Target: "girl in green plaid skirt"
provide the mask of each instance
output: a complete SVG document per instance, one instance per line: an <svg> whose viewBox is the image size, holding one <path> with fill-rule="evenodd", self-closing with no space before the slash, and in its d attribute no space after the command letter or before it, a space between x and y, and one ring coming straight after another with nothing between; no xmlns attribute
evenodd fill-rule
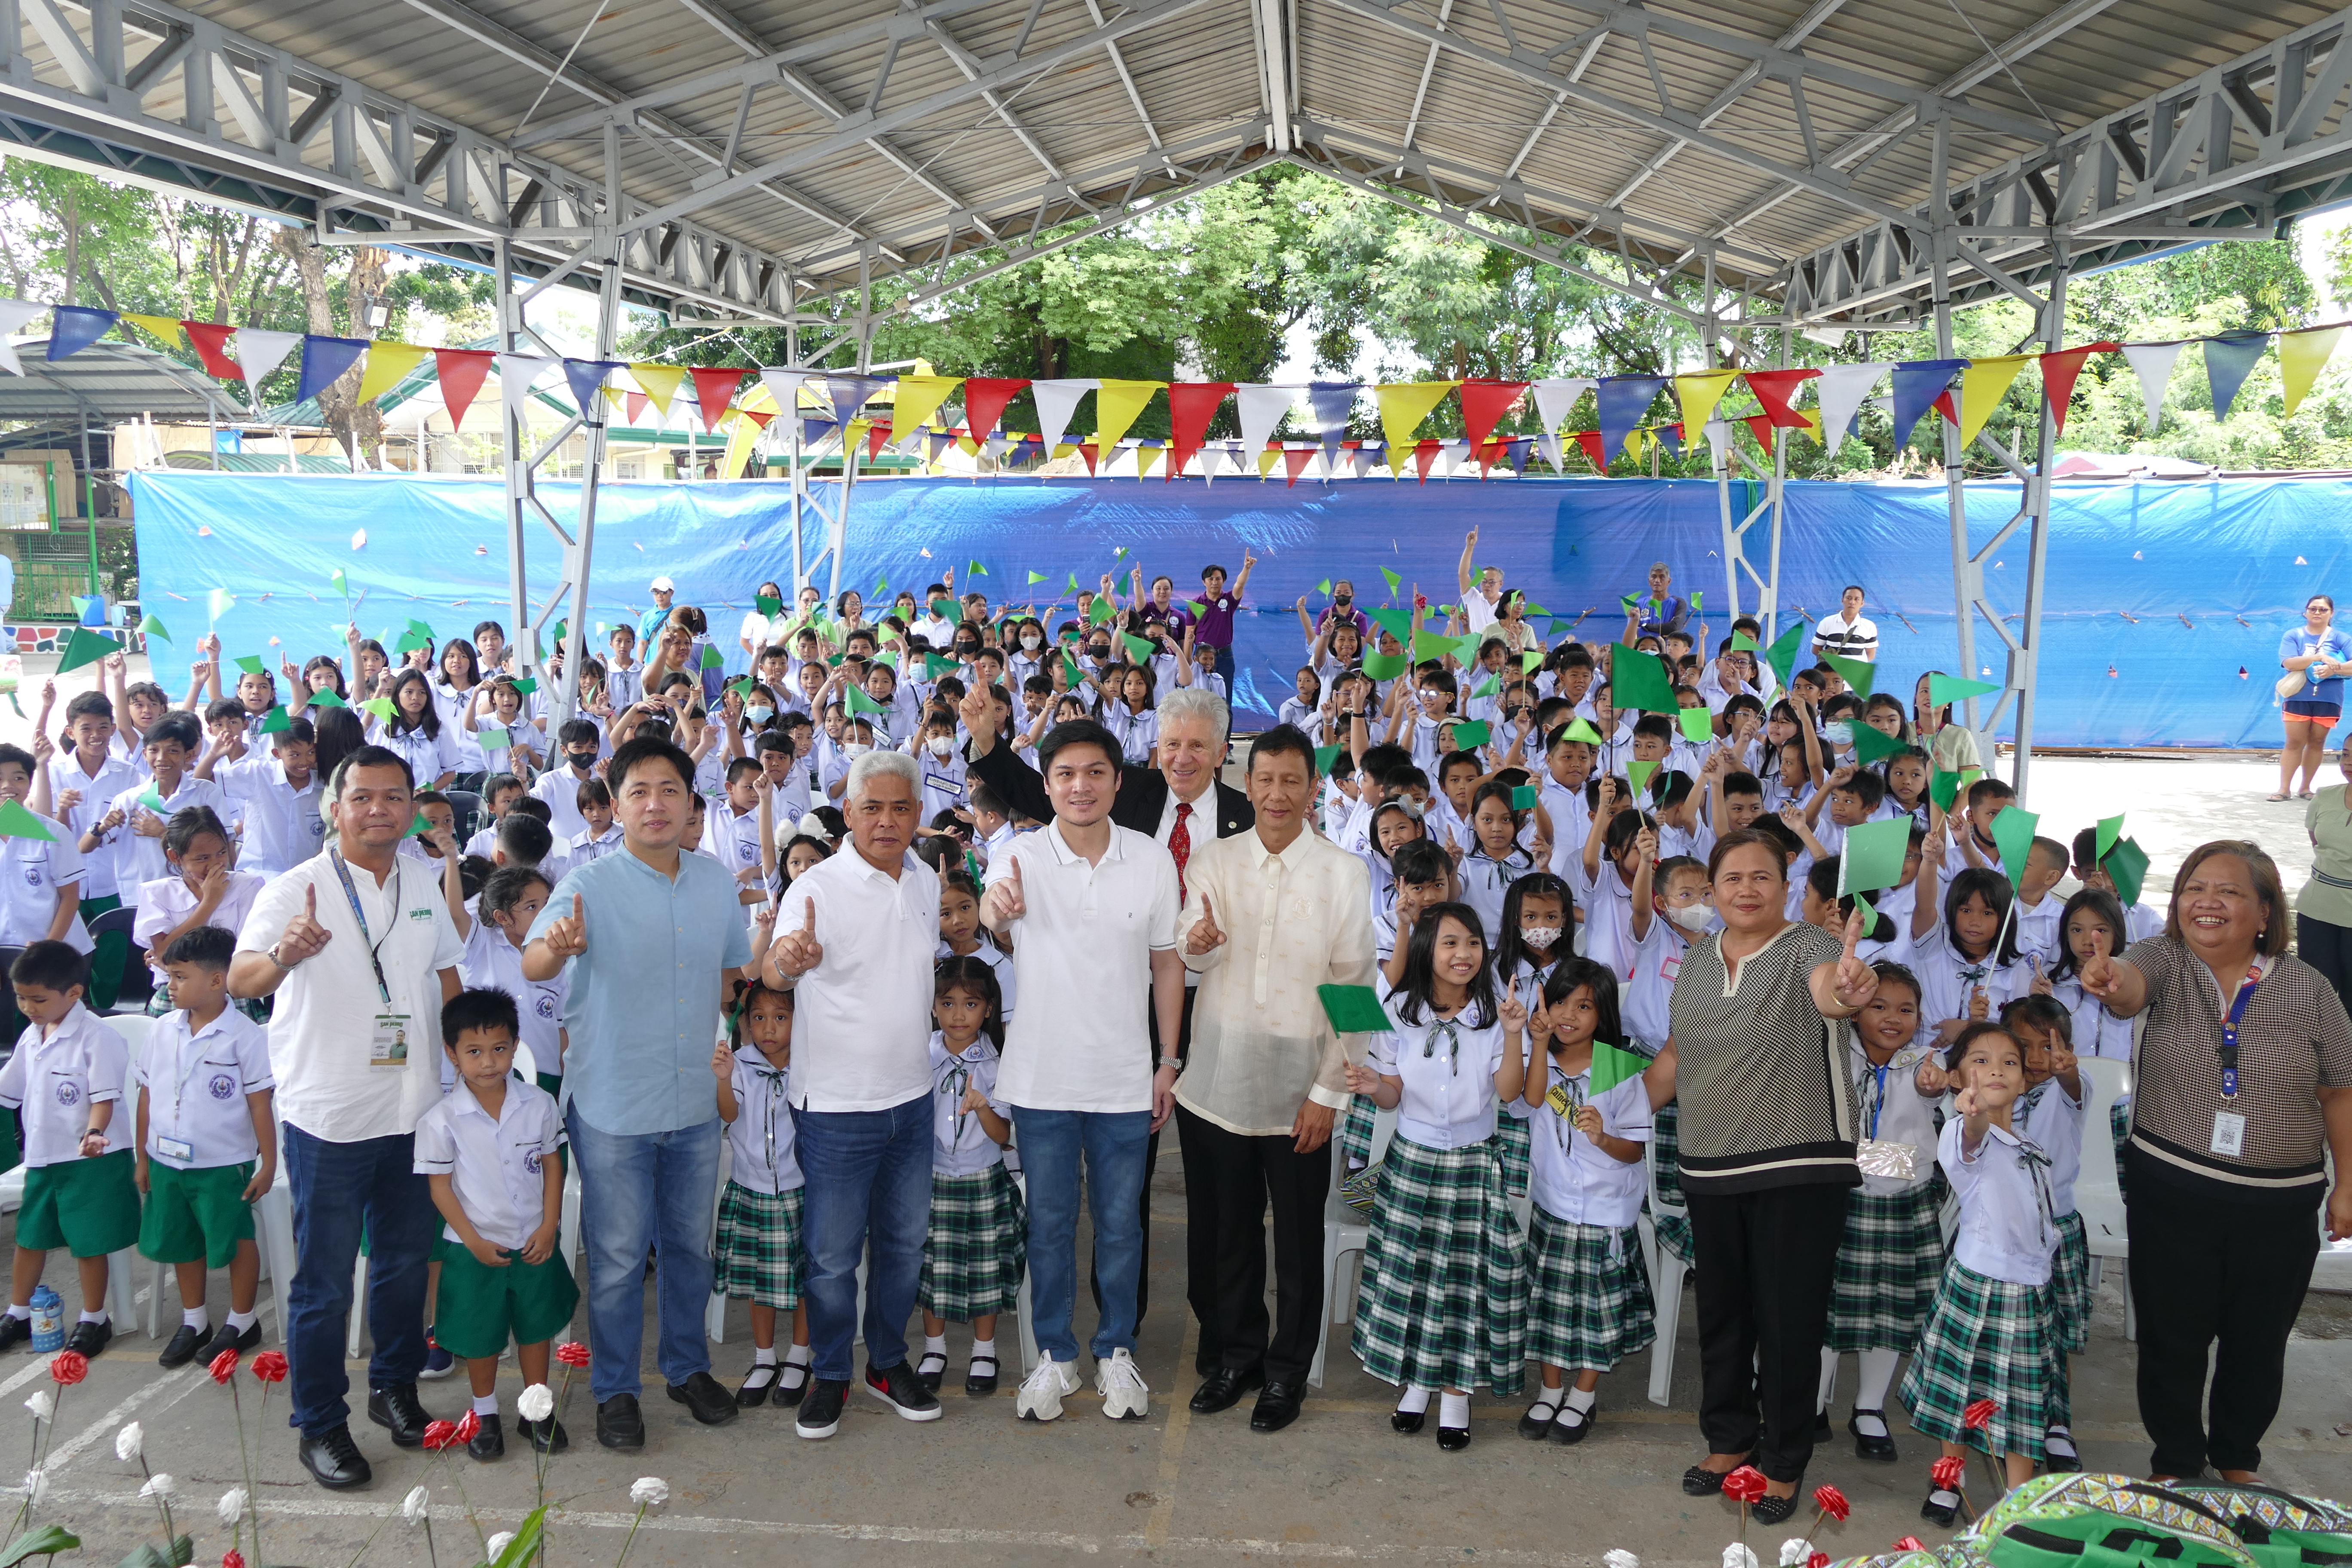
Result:
<svg viewBox="0 0 2352 1568"><path fill-rule="evenodd" d="M2023 1048L2001 1026L1982 1020L1965 1026L1950 1052L1953 1113L1938 1137L1938 1161L1958 1200L1959 1219L1949 1264L1899 1394L1916 1428L1939 1440L1944 1456L1964 1458L1969 1447L2001 1458L2011 1488L2031 1478L2044 1451L2058 1355L2051 1278L2058 1235L2051 1211L2050 1157L2014 1129L2014 1108L2027 1088ZM1932 1480L1922 1517L1948 1527L1961 1504L1958 1490Z"/></svg>
<svg viewBox="0 0 2352 1568"><path fill-rule="evenodd" d="M749 1301L754 1352L753 1365L737 1392L738 1407L755 1407L773 1397L781 1406L797 1406L808 1388L810 1352L805 1302L802 1299L802 1225L803 1176L797 1163L788 1089L793 995L756 983L739 987L734 1019L734 1048L719 1045L712 1059L720 1118L727 1127L732 1166L718 1209L713 1290ZM778 1310L791 1312L792 1336L780 1373L775 1345Z"/></svg>
<svg viewBox="0 0 2352 1568"><path fill-rule="evenodd" d="M934 1121L932 1194L918 1293L927 1340L916 1371L924 1386L936 1392L947 1369L946 1321L971 1321L975 1337L965 1384L967 1394L984 1395L994 1392L1000 1373L993 1336L998 1313L1014 1307L1025 1262L1025 1215L1018 1190L1004 1164L1003 1152L1013 1135L1004 1106L994 1098L1003 1036L994 968L980 955L944 958L936 965L934 1015L940 1026L930 1039Z"/></svg>
<svg viewBox="0 0 2352 1568"><path fill-rule="evenodd" d="M1507 987L1532 1016L1540 1005L1545 981L1572 947L1568 933L1573 897L1565 879L1544 870L1525 873L1511 884L1504 897L1496 947L1495 974L1499 984ZM1507 1189L1515 1196L1528 1192L1531 1150L1530 1123L1515 1114L1499 1120L1496 1136L1506 1174Z"/></svg>
<svg viewBox="0 0 2352 1568"><path fill-rule="evenodd" d="M1525 1372L1527 1280L1517 1223L1511 1211L1493 1140L1498 1100L1517 1098L1524 1087L1527 1009L1494 982L1479 916L1468 904L1445 901L1423 910L1413 924L1400 986L1381 988L1397 1029L1374 1036L1365 1063L1348 1068L1349 1091L1398 1112L1397 1128L1383 1159L1365 1258L1352 1345L1368 1373L1405 1390L1391 1420L1398 1433L1421 1430L1433 1392L1442 1389L1439 1447L1455 1452L1470 1443L1468 1388L1483 1381L1501 1395L1516 1393Z"/></svg>
<svg viewBox="0 0 2352 1568"><path fill-rule="evenodd" d="M2091 1300L2087 1238L2074 1199L2087 1117L2084 1087L2072 1041L2072 1015L2052 994L2034 994L2004 1005L2000 1019L2023 1049L2028 1085L2014 1111L2015 1131L2049 1154L2053 1219L2060 1239L2053 1258L2052 1285L2057 1318L2051 1424L2043 1435L2047 1467L2053 1471L2080 1470L2080 1458L2069 1429L2071 1397L2067 1357L2087 1348Z"/></svg>

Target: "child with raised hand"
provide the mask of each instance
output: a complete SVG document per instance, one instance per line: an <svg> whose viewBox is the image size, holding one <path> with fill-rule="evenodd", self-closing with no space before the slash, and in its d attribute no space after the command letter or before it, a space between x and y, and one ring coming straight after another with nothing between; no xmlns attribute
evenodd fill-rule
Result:
<svg viewBox="0 0 2352 1568"><path fill-rule="evenodd" d="M557 1153L567 1139L554 1097L513 1075L520 1021L513 998L501 990L463 989L444 1005L441 1022L445 1050L456 1068L458 1084L420 1118L415 1136L415 1171L425 1175L446 1231L434 1316L434 1342L466 1363L479 1429L467 1447L472 1458L486 1462L503 1458L505 1447L495 1389L499 1361L511 1338L525 1386L547 1384L551 1338L570 1322L580 1294L558 1242L563 1177ZM563 1427L551 1415L538 1421L519 1419L518 1432L541 1453L556 1454L569 1446Z"/></svg>
<svg viewBox="0 0 2352 1568"><path fill-rule="evenodd" d="M1530 1129L1532 1183L1526 1264L1528 1276L1528 1352L1541 1367L1542 1388L1517 1425L1522 1437L1572 1445L1589 1435L1597 1418L1597 1379L1624 1356L1654 1343L1654 1306L1635 1226L1643 1198L1643 1146L1651 1135L1652 1110L1642 1075L1636 1072L1596 1094L1591 1091L1596 1038L1616 1047L1622 1038L1615 978L1600 964L1570 955L1554 966L1546 979L1531 1027L1548 1058L1539 1069L1531 1059L1521 1093L1507 1106L1512 1121ZM1562 1386L1568 1372L1574 1372L1572 1389Z"/></svg>
<svg viewBox="0 0 2352 1568"><path fill-rule="evenodd" d="M743 1409L774 1400L786 1408L799 1405L808 1387L811 1355L803 1285L803 1176L795 1155L795 1121L790 1107L790 1067L794 997L754 981L737 988L730 1043L720 1043L712 1057L719 1117L727 1124L731 1160L730 1180L720 1197L714 1247L714 1290L749 1302L754 1363L737 1391L736 1404ZM774 1340L779 1310L791 1313L791 1341L779 1371Z"/></svg>
<svg viewBox="0 0 2352 1568"><path fill-rule="evenodd" d="M2052 995L2071 1016L2070 1039L2079 1055L2128 1060L2132 1053L2134 1020L2109 1013L2101 998L2088 992L2080 982L2083 967L2095 956L2120 957L2128 944L2126 938L2128 917L2111 891L2086 886L2067 900L2058 920L2062 951L2055 963L2047 967L2031 984L2032 993Z"/></svg>
<svg viewBox="0 0 2352 1568"><path fill-rule="evenodd" d="M268 879L257 873L235 869L229 835L213 808L198 805L174 812L164 828L163 853L173 875L142 884L131 941L147 952L156 987L156 1002L151 1010L162 1012L181 1005L171 997L163 953L180 937L207 925L240 931L255 898Z"/></svg>
<svg viewBox="0 0 2352 1568"><path fill-rule="evenodd" d="M1441 1448L1457 1452L1470 1443L1469 1389L1485 1382L1500 1396L1517 1393L1524 1375L1527 1289L1520 1234L1492 1147L1499 1102L1522 1093L1527 1071L1525 1006L1496 984L1478 915L1464 903L1442 903L1422 912L1414 924L1400 985L1381 987L1396 1031L1374 1035L1365 1061L1347 1068L1349 1090L1400 1115L1386 1156L1370 1228L1352 1343L1368 1373L1403 1390L1391 1421L1394 1431L1420 1431L1433 1392L1443 1391L1437 1436Z"/></svg>
<svg viewBox="0 0 2352 1568"><path fill-rule="evenodd" d="M1579 873L1570 879L1585 915L1583 952L1617 974L1627 973L1625 952L1637 936L1633 926L1640 911L1635 905L1633 886L1643 867L1655 860L1657 846L1656 833L1646 814L1633 806L1618 807L1625 796L1620 780L1605 777L1594 780L1595 801L1592 829L1586 837Z"/></svg>
<svg viewBox="0 0 2352 1568"><path fill-rule="evenodd" d="M936 969L930 1052L934 1138L929 1227L924 1245L918 1294L926 1342L915 1372L926 1388L937 1391L948 1364L946 1321L971 1322L974 1338L964 1385L968 1395L993 1394L1001 1373L994 1339L997 1316L1015 1305L1025 1262L1025 1216L1020 1193L1003 1163L1004 1147L1013 1137L1006 1109L994 1096L1004 1036L995 972L977 956L943 959ZM1024 1409L1024 1418L1051 1418Z"/></svg>
<svg viewBox="0 0 2352 1568"><path fill-rule="evenodd" d="M2069 1426L2071 1403L2067 1356L2086 1350L2092 1300L2086 1234L2074 1200L2087 1110L2077 1057L2071 1047L2071 1020L2064 1008L2048 995L2025 995L2003 1005L2000 1023L2022 1048L2027 1087L2012 1109L2013 1131L2048 1155L2047 1191L2049 1212L2058 1237L2050 1281L2057 1316L2051 1416L2043 1436L2046 1466L2052 1471L2075 1471L2083 1468Z"/></svg>
<svg viewBox="0 0 2352 1568"><path fill-rule="evenodd" d="M1842 938L1847 922L1856 909L1854 893L1839 894L1836 887L1841 873L1842 857L1832 856L1814 862L1807 868L1801 891L1800 919ZM1857 945L1857 956L1871 965L1885 963L1907 966L1914 955L1913 944L1901 923L1874 905L1874 924Z"/></svg>
<svg viewBox="0 0 2352 1568"><path fill-rule="evenodd" d="M940 916L940 942L934 959L940 963L951 959L971 958L988 966L998 985L997 1023L1009 1027L1016 1006L1016 986L1012 954L981 924L978 885L967 869L956 868L941 874Z"/></svg>
<svg viewBox="0 0 2352 1568"><path fill-rule="evenodd" d="M530 928L551 895L552 885L547 873L535 867L504 864L491 873L474 900L448 896L457 889L444 878L452 924L465 945L458 967L464 985L504 991L515 999L520 1016L518 1039L530 1050L536 1085L551 1095L558 1093L568 1037L562 1021L568 1000L569 965L546 981L530 981L522 973L521 959Z"/></svg>
<svg viewBox="0 0 2352 1568"><path fill-rule="evenodd" d="M1980 1020L1965 1026L1947 1054L1955 1095L1938 1140L1937 1159L1959 1205L1952 1253L1899 1394L1915 1427L1939 1440L1943 1456L1965 1458L1969 1444L2000 1458L2012 1489L2031 1477L2044 1454L2056 1374L2056 1309L2050 1283L2058 1235L2048 1206L2049 1155L2013 1129L2013 1107L2027 1087L2023 1048L2000 1024ZM1922 1506L1922 1517L1943 1527L1953 1523L1961 1502L1958 1491L1935 1484ZM1990 1418L1979 1427L1967 1424L1969 1405L1990 1400Z"/></svg>
<svg viewBox="0 0 2352 1568"><path fill-rule="evenodd" d="M1936 1094L1922 1093L1918 1069L1937 1060L1935 1048L1919 1041L1920 986L1915 975L1900 963L1878 962L1879 989L1855 1017L1845 1054L1862 1142L1863 1188L1851 1195L1831 1294L1819 1407L1824 1424L1842 1354L1858 1355L1859 1381L1847 1426L1860 1458L1891 1463L1899 1457L1884 1411L1901 1356L1914 1351L1947 1263L1938 1210L1944 1190L1937 1180Z"/></svg>
<svg viewBox="0 0 2352 1568"><path fill-rule="evenodd" d="M2085 889L2100 890L2122 902L2110 875L2099 862L2096 853L2096 827L2084 827L2075 835L2072 844L2074 878ZM2142 901L2122 909L2124 939L2113 951L2120 955L2130 944L2163 933L2167 921L2166 911Z"/></svg>
<svg viewBox="0 0 2352 1568"><path fill-rule="evenodd" d="M1121 666L1115 679L1107 671L1097 716L1121 740L1123 761L1135 766L1156 766L1157 717L1154 702L1155 680L1150 669L1143 665Z"/></svg>
<svg viewBox="0 0 2352 1568"><path fill-rule="evenodd" d="M1955 875L1939 905L1937 896L1937 873L1946 861L1936 835L1927 840L1916 880L1911 928L1916 972L1922 984L1921 1029L1947 1046L1955 1042L1968 1025L1997 1017L2000 1005L2025 993L2032 977L2019 951L2014 925L2009 919L2013 890L2003 873L1977 866ZM1956 819L1946 819L1945 832L1951 833Z"/></svg>
<svg viewBox="0 0 2352 1568"><path fill-rule="evenodd" d="M63 824L44 817L52 837L48 840L16 836L0 838L0 945L21 946L41 940L63 941L86 953L93 944L79 911L86 869L71 832ZM35 754L12 745L0 745L0 799L23 805L43 770ZM36 731L36 746L49 747L47 738ZM0 1005L0 1017L10 1010Z"/></svg>
<svg viewBox="0 0 2352 1568"><path fill-rule="evenodd" d="M1497 921L1500 936L1496 947L1495 976L1499 989L1517 997L1532 1016L1539 1005L1546 976L1570 954L1572 897L1564 880L1537 869L1517 879L1506 893ZM1497 1157L1503 1165L1507 1190L1515 1197L1528 1192L1530 1135L1527 1122L1514 1115L1499 1119L1496 1132Z"/></svg>
<svg viewBox="0 0 2352 1568"><path fill-rule="evenodd" d="M2020 950L2034 962L2037 971L2053 964L2062 951L2061 919L2063 901L2052 896L2056 884L2066 876L2070 864L2065 846L2052 838L2037 837L2031 841L2025 870L2020 879L2014 917Z"/></svg>
<svg viewBox="0 0 2352 1568"><path fill-rule="evenodd" d="M1887 759L1882 764L1886 787L1885 799L1880 812L1909 815L1916 826L1928 827L1933 809L1928 791L1930 783L1930 763L1927 752L1913 745Z"/></svg>
<svg viewBox="0 0 2352 1568"><path fill-rule="evenodd" d="M234 930L201 924L182 932L157 953L176 1006L157 1021L131 1076L138 1086L136 1184L145 1197L138 1245L142 1257L174 1267L184 1321L158 1359L166 1369L257 1347L261 1338L256 1309L259 1266L251 1206L274 1183L278 1141L270 1108L274 1088L267 1037L260 1026L228 1005L226 975L236 944ZM207 1268L228 1269L231 1308L218 1334L211 1333L207 1310Z"/></svg>

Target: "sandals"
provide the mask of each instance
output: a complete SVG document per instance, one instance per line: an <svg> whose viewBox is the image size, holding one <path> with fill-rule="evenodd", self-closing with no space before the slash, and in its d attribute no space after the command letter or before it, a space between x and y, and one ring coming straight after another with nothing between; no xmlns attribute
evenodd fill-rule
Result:
<svg viewBox="0 0 2352 1568"><path fill-rule="evenodd" d="M1523 1415L1517 1424L1517 1434L1529 1441L1544 1441L1548 1436L1552 1424L1564 1408L1558 1390L1546 1389Z"/></svg>
<svg viewBox="0 0 2352 1568"><path fill-rule="evenodd" d="M993 1354L976 1353L971 1358L964 1386L968 1396L988 1396L997 1390L999 1377L999 1362Z"/></svg>
<svg viewBox="0 0 2352 1568"><path fill-rule="evenodd" d="M946 1354L937 1352L926 1351L919 1362L916 1370L916 1380L929 1392L936 1394L940 1385L948 1363Z"/></svg>
<svg viewBox="0 0 2352 1568"><path fill-rule="evenodd" d="M2268 802L2275 803L2287 801L2292 798L2290 795L2284 793L2273 793L2265 797Z"/></svg>

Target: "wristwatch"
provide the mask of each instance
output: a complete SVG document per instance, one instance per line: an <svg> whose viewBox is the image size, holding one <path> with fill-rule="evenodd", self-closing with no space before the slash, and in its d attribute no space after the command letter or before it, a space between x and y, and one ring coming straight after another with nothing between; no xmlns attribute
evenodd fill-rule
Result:
<svg viewBox="0 0 2352 1568"><path fill-rule="evenodd" d="M1157 1066L1161 1069L1171 1069L1182 1071L1185 1064L1181 1058L1160 1058Z"/></svg>
<svg viewBox="0 0 2352 1568"><path fill-rule="evenodd" d="M270 947L265 950L265 956L283 973L291 973L297 965L288 963L279 956L277 943L273 943Z"/></svg>

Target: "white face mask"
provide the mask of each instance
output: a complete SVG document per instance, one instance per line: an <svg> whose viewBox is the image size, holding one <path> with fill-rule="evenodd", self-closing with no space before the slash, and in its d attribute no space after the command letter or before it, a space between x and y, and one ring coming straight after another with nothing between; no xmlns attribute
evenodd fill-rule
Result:
<svg viewBox="0 0 2352 1568"><path fill-rule="evenodd" d="M1694 934L1702 933L1709 928L1714 911L1703 902L1677 908L1669 908L1664 911L1669 919L1680 928Z"/></svg>
<svg viewBox="0 0 2352 1568"><path fill-rule="evenodd" d="M1042 638L1034 635L1024 635L1020 640L1020 645L1024 651L1034 652L1042 646Z"/></svg>
<svg viewBox="0 0 2352 1568"><path fill-rule="evenodd" d="M775 711L772 708L764 706L748 707L745 710L745 717L753 724L762 724L773 717Z"/></svg>
<svg viewBox="0 0 2352 1568"><path fill-rule="evenodd" d="M1530 947L1548 951L1558 944L1562 931L1562 927L1550 925L1523 926L1519 929L1523 943Z"/></svg>
<svg viewBox="0 0 2352 1568"><path fill-rule="evenodd" d="M842 745L842 752L846 756L854 758L868 753L873 749L870 744L858 742L849 742Z"/></svg>
<svg viewBox="0 0 2352 1568"><path fill-rule="evenodd" d="M927 742L928 748L932 755L943 758L950 754L954 748L953 737L944 736L933 736Z"/></svg>

